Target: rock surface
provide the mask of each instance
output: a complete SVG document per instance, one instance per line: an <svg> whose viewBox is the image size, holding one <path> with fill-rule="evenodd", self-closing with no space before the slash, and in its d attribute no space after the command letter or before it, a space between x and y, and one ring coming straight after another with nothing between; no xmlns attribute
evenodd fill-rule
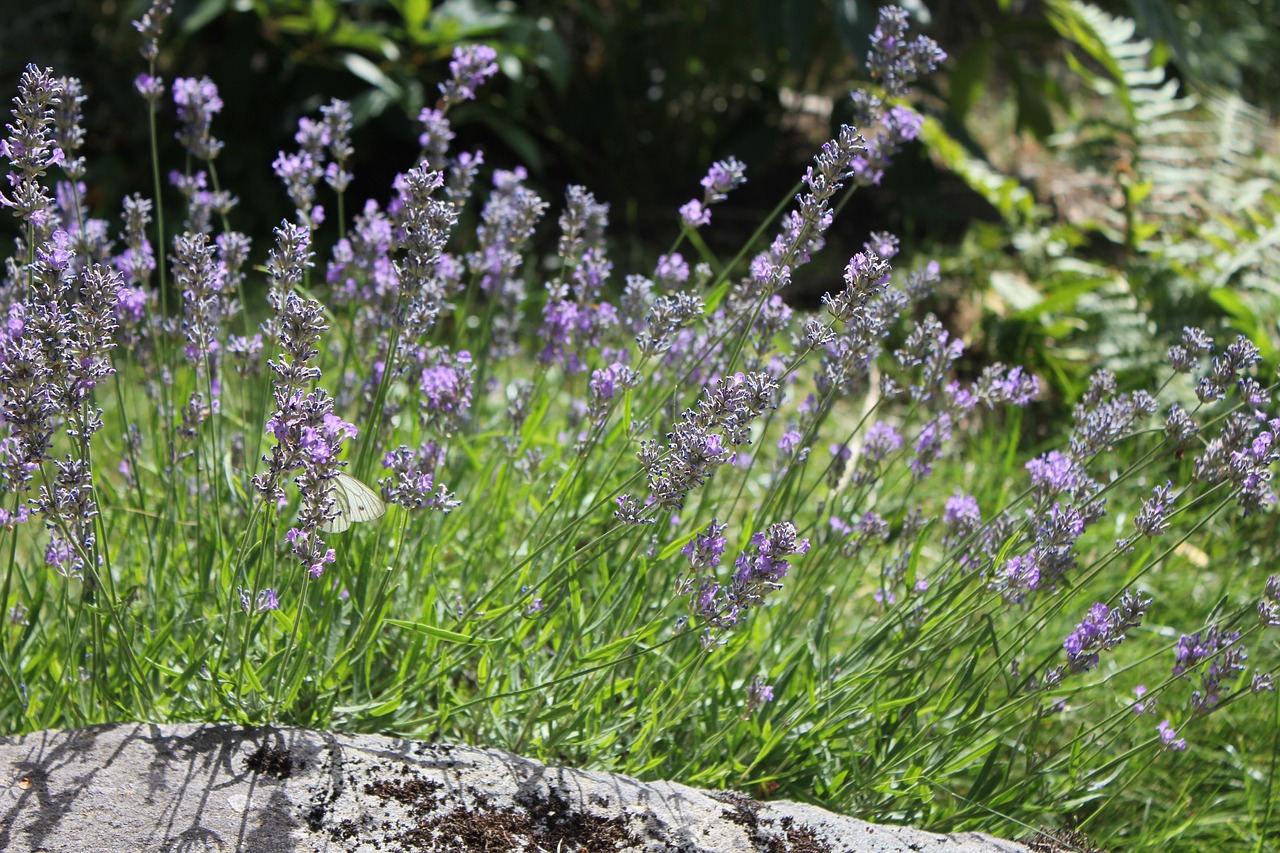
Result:
<svg viewBox="0 0 1280 853"><path fill-rule="evenodd" d="M0 803L0 851L165 851L300 851L394 851L592 851L756 851L782 853L913 851L920 853L987 853L1029 851L1024 845L976 834L943 835L907 828L875 825L794 802L757 802L743 796L703 791L668 782L644 783L626 776L551 767L500 751L436 745L369 735L346 735L308 730L185 724L164 726L129 723L0 739L0 785L8 788Z"/></svg>

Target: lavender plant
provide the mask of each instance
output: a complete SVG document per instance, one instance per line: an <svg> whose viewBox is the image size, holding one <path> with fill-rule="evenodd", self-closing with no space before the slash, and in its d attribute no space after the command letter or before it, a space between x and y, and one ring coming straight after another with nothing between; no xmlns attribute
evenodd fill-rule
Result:
<svg viewBox="0 0 1280 853"><path fill-rule="evenodd" d="M672 215L680 236L649 272L633 272L617 287L608 250L609 204L570 186L555 224L522 170L496 170L481 192L481 152L453 152L449 113L499 70L488 47L460 47L436 105L422 112L422 156L397 178L386 201L366 200L349 227L342 221L352 152L350 106L336 100L299 124L298 149L273 163L296 212L263 248L231 229L237 199L218 184L217 92L211 80L174 79L170 118L155 64L168 3L158 3L138 22L149 66L138 87L154 127L169 126L190 156L169 184L181 198L182 233L166 239L158 166L153 195L128 197L117 237L85 210L78 84L32 66L23 77L1 153L10 167L1 201L23 228L0 289L8 321L0 331L0 528L6 560L0 595L11 619L0 635L0 724L8 732L120 718L279 721L461 740L709 785L761 786L869 817L1007 832L1136 790L1159 757L1210 735L1212 720L1273 689L1280 580L1259 571L1195 617L1169 603L1198 534L1269 516L1279 420L1253 344L1188 329L1162 388L1123 390L1120 378L1100 372L1074 412L1070 435L1027 452L1020 425L1041 384L1015 365L977 365L942 321L922 309L940 276L936 262L905 269L896 236L871 233L816 316L799 316L779 294L820 250L839 206L873 182L920 126L910 86L944 58L929 38L908 36L905 11L884 9L868 62L879 88L853 93L859 120L823 145L797 186L794 206L763 226L747 262L691 266L680 252L747 177L734 157L713 163L697 196ZM374 486L393 510L339 534L336 482L352 475ZM327 191L335 193L341 237L331 246L316 245ZM265 257L266 307L247 304L254 256ZM554 262L530 262L531 237L557 227ZM459 210L477 194L476 233L459 233Z"/></svg>

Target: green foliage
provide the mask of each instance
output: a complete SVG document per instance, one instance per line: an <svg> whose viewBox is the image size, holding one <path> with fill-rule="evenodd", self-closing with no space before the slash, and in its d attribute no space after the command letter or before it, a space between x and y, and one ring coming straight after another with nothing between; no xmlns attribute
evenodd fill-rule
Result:
<svg viewBox="0 0 1280 853"><path fill-rule="evenodd" d="M1204 102L1184 94L1160 64L1152 41L1136 37L1134 23L1073 0L1048 3L1046 19L1063 38L1067 74L1059 91L1073 91L1069 126L1046 137L1043 147L983 136L992 158L1018 165L1021 175L1032 177L1054 208L1034 204L1021 183L963 147L937 125L927 125L921 137L933 154L999 211L1010 230L979 228L961 256L990 266L987 327L994 352L1004 358L1030 349L1036 368L1057 379L1059 389L1069 401L1079 389L1082 370L1098 361L1113 369L1153 371L1160 355L1149 338L1169 341L1189 324L1235 330L1256 340L1271 361L1276 347L1277 273L1274 261L1278 165L1267 146L1267 126L1261 115L1238 98L1216 95ZM963 57L952 79L952 110L963 117L983 91L983 61ZM1024 128L1021 93L1013 130ZM1039 101L1047 105L1057 98L1046 89Z"/></svg>

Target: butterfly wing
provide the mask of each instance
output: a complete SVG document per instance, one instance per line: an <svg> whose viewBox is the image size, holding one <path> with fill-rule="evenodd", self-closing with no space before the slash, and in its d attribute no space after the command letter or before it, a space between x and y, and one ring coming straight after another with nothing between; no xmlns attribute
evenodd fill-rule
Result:
<svg viewBox="0 0 1280 853"><path fill-rule="evenodd" d="M353 522L360 522L374 520L385 514L386 506L376 491L361 481L344 473L338 473L338 482L347 489L347 493L349 518Z"/></svg>
<svg viewBox="0 0 1280 853"><path fill-rule="evenodd" d="M319 527L323 532L338 533L346 531L352 523L372 520L380 517L386 512L386 506L378 494L361 481L343 472L338 472L332 482L332 494L337 512L335 517Z"/></svg>
<svg viewBox="0 0 1280 853"><path fill-rule="evenodd" d="M347 492L339 479L335 477L330 488L330 493L333 500L336 513L334 517L320 524L320 530L326 533L338 533L346 531L351 526L350 509L350 503Z"/></svg>

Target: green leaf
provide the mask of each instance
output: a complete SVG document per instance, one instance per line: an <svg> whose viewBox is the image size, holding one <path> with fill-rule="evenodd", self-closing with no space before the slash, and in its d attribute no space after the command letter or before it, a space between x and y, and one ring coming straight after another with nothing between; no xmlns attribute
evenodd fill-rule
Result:
<svg viewBox="0 0 1280 853"><path fill-rule="evenodd" d="M398 5L405 22L406 28L411 36L417 36L425 30L427 21L432 9L431 0L400 0Z"/></svg>
<svg viewBox="0 0 1280 853"><path fill-rule="evenodd" d="M192 35L198 32L211 22L227 14L230 9L230 0L202 0L197 5L181 17L181 32L185 35Z"/></svg>
<svg viewBox="0 0 1280 853"><path fill-rule="evenodd" d="M482 645L495 641L478 638L422 623L393 619L387 619L384 624L399 627L403 629L433 637L451 643L467 645Z"/></svg>
<svg viewBox="0 0 1280 853"><path fill-rule="evenodd" d="M943 164L998 210L1008 224L1023 225L1035 216L1034 196L1015 178L1001 174L985 161L974 156L957 140L945 131L941 123L932 117L925 116L922 124L919 139Z"/></svg>
<svg viewBox="0 0 1280 853"><path fill-rule="evenodd" d="M344 53L341 57L341 62L351 73L389 95L394 99L399 99L403 93L402 87L390 78L375 64L363 56L353 53Z"/></svg>
<svg viewBox="0 0 1280 853"><path fill-rule="evenodd" d="M338 11L333 3L322 0L311 0L311 20L316 34L324 34L330 32L334 27L338 19Z"/></svg>
<svg viewBox="0 0 1280 853"><path fill-rule="evenodd" d="M355 705L338 706L334 709L336 713L348 716L377 717L386 716L397 710L403 704L403 695L397 694L390 699L382 702L372 702Z"/></svg>

